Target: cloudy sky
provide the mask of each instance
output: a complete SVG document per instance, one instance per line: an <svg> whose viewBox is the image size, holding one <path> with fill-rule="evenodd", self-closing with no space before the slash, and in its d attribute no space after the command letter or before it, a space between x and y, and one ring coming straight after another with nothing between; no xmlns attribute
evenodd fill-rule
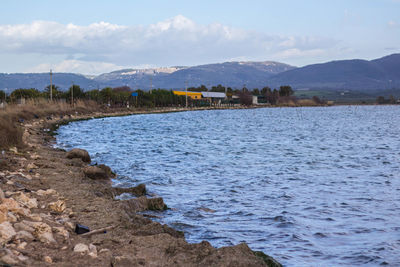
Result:
<svg viewBox="0 0 400 267"><path fill-rule="evenodd" d="M56 0L0 0L0 72L47 72L50 68L58 72L71 72L89 74L98 74L128 67L138 68L172 66L185 66L240 60L263 61L272 60L298 66L335 60L357 58L372 59L395 53L400 53L400 0L283 0L279 1L273 0L195 0L191 1L161 0L115 0L111 1L99 0L62 1Z"/></svg>

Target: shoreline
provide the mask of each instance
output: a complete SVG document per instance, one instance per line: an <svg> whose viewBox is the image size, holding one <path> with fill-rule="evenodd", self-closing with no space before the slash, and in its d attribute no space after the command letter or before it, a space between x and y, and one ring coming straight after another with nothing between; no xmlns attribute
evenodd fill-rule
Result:
<svg viewBox="0 0 400 267"><path fill-rule="evenodd" d="M141 185L130 189L138 197L133 200L115 200L115 196L125 190L111 187L110 176L105 179L89 178L87 172L89 165L78 158L67 159L65 151L52 147L51 142L56 138L50 135L61 125L75 121L95 118L188 111L210 110L210 108L169 109L113 113L97 112L50 120L32 120L23 124L25 149L6 153L6 160L10 168L4 171L0 168L0 177L6 186L1 185L7 199L21 199L22 194L28 199L39 204L24 215L18 214L18 218L10 223L17 233L3 244L8 249L6 255L0 256L2 261L9 259L24 265L36 266L50 264L65 266L69 265L108 266L135 266L139 265L150 266L269 266L281 266L274 259L261 252L254 252L245 244L215 249L206 241L196 244L187 243L182 232L177 231L168 226L152 221L136 212L150 209L161 210L165 208L162 199L146 198L145 187ZM16 237L21 224L35 224L32 241ZM85 236L74 234L74 226L78 223L87 226L92 230L107 228L106 233L100 232ZM36 228L39 222L47 225L48 236L52 236L55 242L42 239ZM21 208L28 209L26 203L19 201ZM232 107L228 109L243 109L243 107ZM24 249L17 248L24 243ZM228 108L211 108L215 110ZM79 252L79 244L83 250ZM21 194L21 184L24 189Z"/></svg>

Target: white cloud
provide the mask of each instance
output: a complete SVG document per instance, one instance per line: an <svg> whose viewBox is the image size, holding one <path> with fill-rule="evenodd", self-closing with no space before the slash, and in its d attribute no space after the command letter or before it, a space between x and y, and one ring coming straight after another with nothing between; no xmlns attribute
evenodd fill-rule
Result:
<svg viewBox="0 0 400 267"><path fill-rule="evenodd" d="M181 15L179 15L168 20L145 26L128 26L112 24L105 22L94 23L87 26L83 26L46 21L35 21L29 24L9 25L0 25L0 52L11 54L42 54L45 61L46 56L63 56L66 60L56 65L54 69L86 73L112 69L127 66L149 64L155 66L186 65L225 61L231 58L246 58L250 60L269 60L273 55L285 54L289 59L292 52L297 58L300 54L308 55L314 53L313 51L326 52L338 43L334 40L328 38L296 36L280 36L230 27L217 23L206 25L201 25ZM51 66L45 62L38 62L38 66L32 69L43 70Z"/></svg>
<svg viewBox="0 0 400 267"><path fill-rule="evenodd" d="M77 60L71 59L73 60L65 60L60 62L56 64L43 63L36 66L32 68L28 68L25 72L30 73L43 72L47 72L51 69L55 72L66 72L70 73L91 74L100 74L109 72L113 71L117 69L121 69L128 68L125 66L121 66L111 63L101 62L83 61Z"/></svg>

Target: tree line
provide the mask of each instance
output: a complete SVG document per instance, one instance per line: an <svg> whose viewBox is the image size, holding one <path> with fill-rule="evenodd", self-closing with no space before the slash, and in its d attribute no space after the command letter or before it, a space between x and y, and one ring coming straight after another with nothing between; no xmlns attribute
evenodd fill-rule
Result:
<svg viewBox="0 0 400 267"><path fill-rule="evenodd" d="M172 90L156 89L149 91L144 91L139 89L133 90L127 86L116 87L114 88L108 87L86 91L82 89L79 85L73 85L66 91L62 91L57 85L52 85L52 99L55 101L64 101L72 103L78 100L91 100L101 104L116 107L120 107L128 105L138 107L155 107L182 106L186 104L186 97L173 94ZM293 90L289 85L282 86L278 89L272 89L266 86L260 90L257 88L250 90L244 86L242 89L233 89L230 87L225 87L221 85L213 86L209 89L204 85L197 87L189 87L187 91L198 92L202 92L206 91L215 92L226 92L227 96L226 103L234 103L232 96L236 95L240 104L245 105L252 105L252 96L257 96L262 98L262 102L274 105L278 104L293 98ZM34 88L26 89L17 89L13 91L8 95L0 89L0 102L8 102L12 103L22 98L29 99L43 98L50 99L50 84L42 92ZM202 101L194 101L190 98L188 98L189 105L199 105ZM131 94L136 92L137 96Z"/></svg>

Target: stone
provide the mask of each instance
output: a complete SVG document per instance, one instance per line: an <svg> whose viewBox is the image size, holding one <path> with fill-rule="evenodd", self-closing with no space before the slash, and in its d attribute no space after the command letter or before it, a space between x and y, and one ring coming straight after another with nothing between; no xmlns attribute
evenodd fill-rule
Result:
<svg viewBox="0 0 400 267"><path fill-rule="evenodd" d="M19 249L24 250L26 248L27 244L27 242L23 242L21 243L16 247Z"/></svg>
<svg viewBox="0 0 400 267"><path fill-rule="evenodd" d="M162 198L148 198L145 196L141 196L141 197L134 199L125 200L123 203L124 207L125 205L125 210L132 212L138 212L146 210L165 210L168 208L167 207L164 203Z"/></svg>
<svg viewBox="0 0 400 267"><path fill-rule="evenodd" d="M57 234L58 234L64 237L64 238L66 241L69 237L69 232L63 227L53 227L53 231Z"/></svg>
<svg viewBox="0 0 400 267"><path fill-rule="evenodd" d="M15 238L17 239L29 241L35 240L34 239L33 235L30 232L23 230L17 232Z"/></svg>
<svg viewBox="0 0 400 267"><path fill-rule="evenodd" d="M89 252L89 248L86 244L80 243L76 245L75 246L73 251L77 253L85 254Z"/></svg>
<svg viewBox="0 0 400 267"><path fill-rule="evenodd" d="M38 214L31 214L29 217L30 219L37 222L41 222L43 220L41 216Z"/></svg>
<svg viewBox="0 0 400 267"><path fill-rule="evenodd" d="M12 198L5 198L0 201L2 202L0 205L0 210L2 210L2 207L6 207L8 210L13 212L14 213L22 215L27 216L30 214L30 211L31 210L22 208L19 203Z"/></svg>
<svg viewBox="0 0 400 267"><path fill-rule="evenodd" d="M89 244L89 256L91 256L93 258L97 258L97 249L95 245L91 244Z"/></svg>
<svg viewBox="0 0 400 267"><path fill-rule="evenodd" d="M4 212L4 208L3 210L0 210L0 223L2 223L8 220L8 212L6 208Z"/></svg>
<svg viewBox="0 0 400 267"><path fill-rule="evenodd" d="M53 236L51 227L47 224L43 222L35 222L23 221L24 223L33 228L34 228L33 235L36 238L41 242L47 244L56 243L56 241Z"/></svg>
<svg viewBox="0 0 400 267"><path fill-rule="evenodd" d="M29 163L26 168L29 170L32 169L36 169L39 167L37 166L33 163Z"/></svg>
<svg viewBox="0 0 400 267"><path fill-rule="evenodd" d="M11 224L10 222L6 221L0 224L0 243L3 244L7 242L13 238L16 234L15 230Z"/></svg>
<svg viewBox="0 0 400 267"><path fill-rule="evenodd" d="M48 208L54 211L54 212L61 213L66 209L66 206L65 201L59 200L58 201L49 203L48 206Z"/></svg>
<svg viewBox="0 0 400 267"><path fill-rule="evenodd" d="M125 193L130 193L136 196L142 196L146 195L146 188L145 184L139 184L138 186L134 187L126 188L122 188L118 187L112 188L112 189L116 195L119 195Z"/></svg>
<svg viewBox="0 0 400 267"><path fill-rule="evenodd" d="M83 162L90 163L91 161L91 159L89 154L86 150L82 149L74 148L68 152L66 157L69 159L77 158L81 159Z"/></svg>
<svg viewBox="0 0 400 267"><path fill-rule="evenodd" d="M44 256L43 259L45 262L50 264L54 262L53 261L52 258L48 256Z"/></svg>
<svg viewBox="0 0 400 267"><path fill-rule="evenodd" d="M25 221L21 221L23 222L16 223L14 224L14 228L18 231L25 231L31 233L35 232L34 231L34 228L31 226L25 223Z"/></svg>
<svg viewBox="0 0 400 267"><path fill-rule="evenodd" d="M11 223L17 222L18 219L17 218L12 212L9 212L7 213L8 221L13 222Z"/></svg>
<svg viewBox="0 0 400 267"><path fill-rule="evenodd" d="M6 255L2 257L1 258L1 262L3 262L4 263L12 266L13 265L17 265L19 262L16 257L16 256L11 253Z"/></svg>
<svg viewBox="0 0 400 267"><path fill-rule="evenodd" d="M0 187L0 199L4 199L5 197L5 195L2 189Z"/></svg>
<svg viewBox="0 0 400 267"><path fill-rule="evenodd" d="M25 194L23 192L19 192L19 194L16 194L13 198L20 204L24 206L25 206L30 209L39 207L38 206L37 199L35 198L30 198Z"/></svg>
<svg viewBox="0 0 400 267"><path fill-rule="evenodd" d="M55 195L59 194L53 189L51 189L43 190L41 189L37 191L36 194L40 196L44 196L53 195L53 194Z"/></svg>
<svg viewBox="0 0 400 267"><path fill-rule="evenodd" d="M110 176L104 168L102 168L95 166L89 166L85 168L84 167L83 171L86 177L90 178L91 179L109 179L110 177Z"/></svg>

